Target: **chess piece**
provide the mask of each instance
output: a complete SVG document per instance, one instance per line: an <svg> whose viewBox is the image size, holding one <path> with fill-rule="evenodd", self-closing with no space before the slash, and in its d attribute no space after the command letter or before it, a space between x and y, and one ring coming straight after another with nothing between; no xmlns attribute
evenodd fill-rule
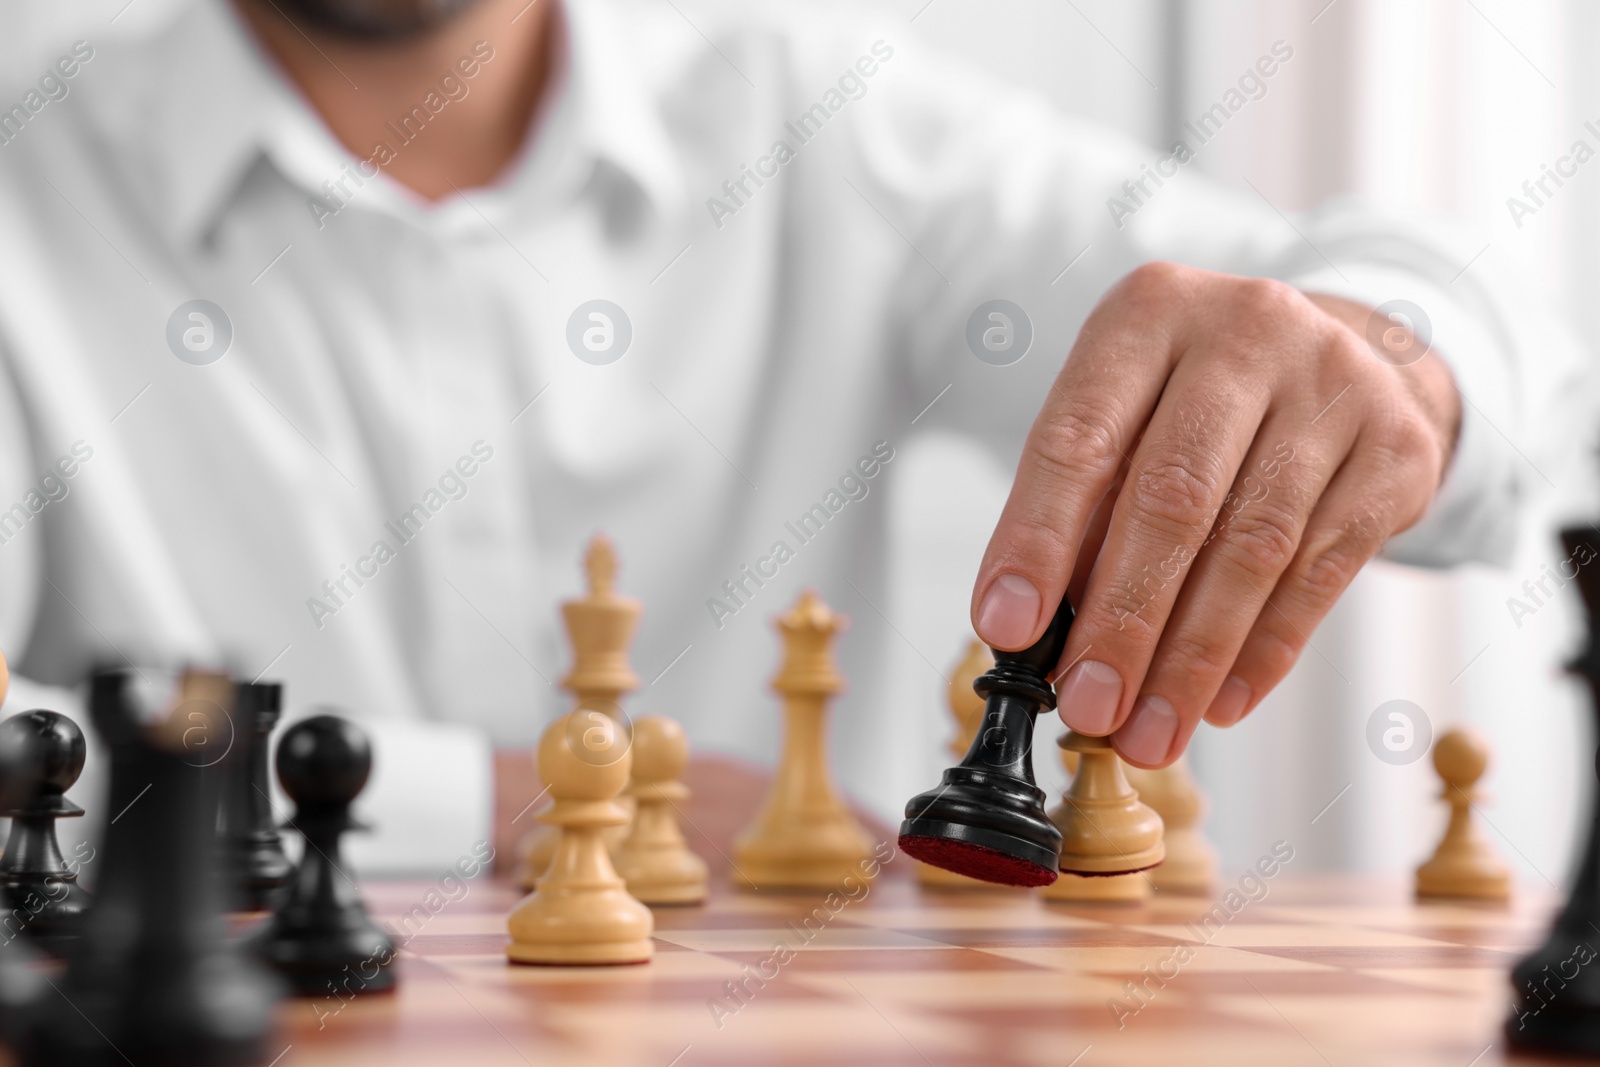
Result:
<svg viewBox="0 0 1600 1067"><path fill-rule="evenodd" d="M289 825L305 838L305 849L281 905L252 941L254 949L282 975L296 995L344 997L392 990L396 982L394 941L369 918L356 885L345 871L340 842L346 832L367 828L351 816L350 807L369 779L372 757L369 739L357 725L336 715L320 714L296 722L283 736L276 755L277 774L284 791L297 806Z"/></svg>
<svg viewBox="0 0 1600 1067"><path fill-rule="evenodd" d="M1140 799L1160 816L1164 829L1165 860L1145 875L1156 891L1164 893L1205 896L1211 893L1217 882L1218 856L1215 848L1205 836L1201 826L1206 810L1206 799L1189 772L1185 757L1181 757L1167 767L1155 770L1124 766L1127 778Z"/></svg>
<svg viewBox="0 0 1600 1067"><path fill-rule="evenodd" d="M1151 871L1096 876L1078 874L1063 869L1055 882L1040 889L1041 896L1050 901L1077 903L1142 904L1152 900L1155 889L1150 880Z"/></svg>
<svg viewBox="0 0 1600 1067"><path fill-rule="evenodd" d="M90 713L109 750L111 765L108 811L115 812L102 841L98 889L82 935L70 948L66 974L34 1005L19 1053L23 1067L107 1067L129 1063L217 1067L266 1062L278 986L225 937L216 829L221 773L188 744L189 738L224 733L234 688L224 676L189 670L170 687L150 680L149 670L99 672L91 682Z"/></svg>
<svg viewBox="0 0 1600 1067"><path fill-rule="evenodd" d="M545 730L538 749L539 778L547 783L555 803L538 818L558 829L556 854L534 888L508 915L510 940L505 952L515 963L583 965L644 963L652 957L653 916L648 908L630 895L612 863L602 832L608 827L626 824L627 814L615 799L629 779L632 763L628 735L612 718L594 710L570 712Z"/></svg>
<svg viewBox="0 0 1600 1067"><path fill-rule="evenodd" d="M973 689L985 699L984 718L969 750L959 765L944 772L940 786L909 800L899 834L899 848L916 859L985 881L1022 886L1047 885L1056 880L1062 836L1043 810L1044 793L1035 782L1031 760L1035 719L1041 710L1055 708L1056 697L1048 676L1058 664L1074 614L1065 597L1038 642L1021 652L995 652L995 666L977 678Z"/></svg>
<svg viewBox="0 0 1600 1067"><path fill-rule="evenodd" d="M1600 1056L1600 962L1596 962L1597 931L1600 927L1600 791L1591 789L1586 840L1567 902L1555 920L1547 940L1513 967L1511 975L1514 997L1513 1013L1504 1028L1513 1049ZM1567 560L1572 563L1585 608L1588 630L1584 649L1567 667L1582 678L1589 690L1593 720L1600 726L1600 565L1600 536L1593 526L1574 526L1561 532ZM1596 776L1600 779L1600 752L1593 757Z"/></svg>
<svg viewBox="0 0 1600 1067"><path fill-rule="evenodd" d="M1126 874L1147 869L1162 862L1165 855L1162 820L1152 809L1142 803L1123 772L1121 761L1108 737L1089 737L1070 730L1057 744L1079 754L1079 768L1063 798L1060 828L1063 840L1060 858L1060 870L1091 876Z"/></svg>
<svg viewBox="0 0 1600 1067"><path fill-rule="evenodd" d="M0 936L0 1040L14 1048L25 1037L31 1005L47 991L37 952L20 937ZM25 738L17 734L0 734L0 810L14 808L25 802L34 791L35 784L26 767L33 762L26 752ZM4 657L0 653L0 703L4 700L9 680Z"/></svg>
<svg viewBox="0 0 1600 1067"><path fill-rule="evenodd" d="M1479 734L1462 726L1445 731L1434 744L1433 764L1443 783L1441 796L1451 808L1447 828L1433 856L1416 871L1415 891L1421 897L1505 900L1510 896L1511 878L1509 869L1494 853L1474 822L1472 806L1480 797L1474 786L1487 768L1489 752L1487 743Z"/></svg>
<svg viewBox="0 0 1600 1067"><path fill-rule="evenodd" d="M850 875L866 883L876 874L872 839L839 799L832 783L827 761L826 722L828 702L844 686L831 654L832 641L849 621L831 611L811 589L803 591L793 608L776 621L784 643L784 660L771 686L783 698L785 727L782 752L769 793L753 824L734 841L732 861L735 882L750 889L837 887Z"/></svg>
<svg viewBox="0 0 1600 1067"><path fill-rule="evenodd" d="M596 710L613 718L625 731L631 728L619 702L623 696L637 688L640 682L628 663L628 652L643 608L637 600L616 594L615 583L618 565L614 546L604 534L595 534L586 550L584 561L588 591L586 597L562 603L562 616L573 652L573 667L560 684L575 696L577 711ZM554 826L542 825L530 832L519 845L519 881L524 889L531 889L553 856L559 834ZM609 848L615 850L626 836L629 823L610 828L604 836ZM631 820L634 811L632 794L626 788L617 801Z"/></svg>
<svg viewBox="0 0 1600 1067"><path fill-rule="evenodd" d="M973 687L977 679L994 665L994 657L989 648L975 638L969 640L965 654L951 675L947 687L947 704L957 724L957 733L948 746L951 755L958 760L966 754L982 720L985 703Z"/></svg>
<svg viewBox="0 0 1600 1067"><path fill-rule="evenodd" d="M293 871L271 811L268 763L269 737L281 714L282 686L277 683L239 683L234 708L235 727L232 748L225 758L228 771L223 790L222 817L219 828L228 880L233 894L232 906L242 911L272 910L278 903Z"/></svg>
<svg viewBox="0 0 1600 1067"><path fill-rule="evenodd" d="M76 864L68 864L59 847L55 825L57 818L83 816L83 809L64 796L81 775L86 755L85 739L76 722L51 710L32 710L0 722L0 745L18 757L13 771L19 786L15 802L0 811L12 819L10 837L0 858L0 886L8 913L0 924L7 938L20 932L41 950L60 955L79 936L90 902L89 894L77 884Z"/></svg>
<svg viewBox="0 0 1600 1067"><path fill-rule="evenodd" d="M643 716L634 722L632 734L632 783L636 809L630 833L614 854L615 866L633 897L647 905L694 904L704 901L708 887L708 869L705 861L690 851L678 825L677 804L687 799L690 793L680 779L688 763L689 743L681 725L665 716Z"/></svg>
<svg viewBox="0 0 1600 1067"><path fill-rule="evenodd" d="M1056 881L1044 887L1040 894L1046 899L1065 902L1142 903L1152 898L1155 887L1149 871L1088 877L1063 869ZM1080 762L1078 751L1065 747L1070 733L1059 738L1057 743L1063 765L1071 779L1075 779ZM1050 809L1048 814L1053 824L1065 834L1067 830L1068 801L1065 793L1061 802ZM1133 769L1123 766L1124 771Z"/></svg>
<svg viewBox="0 0 1600 1067"><path fill-rule="evenodd" d="M947 705L956 723L956 733L947 747L951 756L959 760L969 749L983 716L984 700L972 689L976 679L994 664L992 653L981 641L974 638L969 640L965 653L949 677L947 688ZM994 890L996 885L915 860L918 880L924 885L939 888L980 889Z"/></svg>

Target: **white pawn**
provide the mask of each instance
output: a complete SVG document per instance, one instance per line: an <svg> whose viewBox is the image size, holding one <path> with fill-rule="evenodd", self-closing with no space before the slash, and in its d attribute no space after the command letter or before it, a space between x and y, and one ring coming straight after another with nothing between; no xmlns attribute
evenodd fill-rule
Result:
<svg viewBox="0 0 1600 1067"><path fill-rule="evenodd" d="M1099 876L1089 876L1062 869L1056 881L1039 891L1045 899L1057 901L1138 904L1149 901L1155 892L1149 871ZM1071 734L1065 734L1058 741L1062 765L1074 781L1079 768L1079 753L1065 746ZM1065 833L1069 823L1070 790L1063 794L1062 802L1047 812L1052 822ZM1121 765L1125 773L1133 768Z"/></svg>
<svg viewBox="0 0 1600 1067"><path fill-rule="evenodd" d="M1443 783L1442 797L1450 807L1450 816L1445 833L1433 856L1416 871L1415 889L1418 896L1488 900L1507 900L1511 892L1511 874L1476 826L1472 811L1474 802L1482 798L1475 786L1488 767L1489 746L1482 736L1462 726L1447 730L1434 745L1433 764Z"/></svg>
<svg viewBox="0 0 1600 1067"><path fill-rule="evenodd" d="M708 875L707 863L689 850L678 824L676 805L689 797L689 789L679 780L687 767L689 747L682 725L665 716L645 716L634 721L632 735L633 784L632 791L636 806L631 830L614 855L615 865L632 896L648 905L701 903L707 895Z"/></svg>
<svg viewBox="0 0 1600 1067"><path fill-rule="evenodd" d="M1216 849L1206 838L1201 825L1206 812L1206 798L1189 772L1184 758L1180 757L1167 767L1153 771L1126 765L1125 774L1141 800L1160 815L1164 825L1165 861L1147 873L1156 890L1165 893L1205 896L1212 892L1217 879L1218 859Z"/></svg>
<svg viewBox="0 0 1600 1067"><path fill-rule="evenodd" d="M599 712L579 710L557 720L542 734L537 757L540 778L547 784L555 803L539 819L559 829L554 857L534 889L509 914L507 955L512 962L536 964L615 964L648 962L652 955L653 917L648 908L630 895L611 862L604 837L607 828L627 824L629 815L615 799L628 782L632 764L626 732L610 717Z"/></svg>

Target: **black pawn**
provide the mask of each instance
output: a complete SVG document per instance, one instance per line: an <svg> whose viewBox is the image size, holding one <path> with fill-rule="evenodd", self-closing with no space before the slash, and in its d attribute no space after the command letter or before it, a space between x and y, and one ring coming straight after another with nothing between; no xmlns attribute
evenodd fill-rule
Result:
<svg viewBox="0 0 1600 1067"><path fill-rule="evenodd" d="M91 684L90 716L109 747L111 763L108 810L113 813L101 848L99 886L81 938L71 947L65 976L36 1003L21 1051L22 1067L98 1067L131 1063L144 1067L229 1067L266 1062L278 988L274 979L228 941L224 922L216 830L222 769L199 757L186 740L223 727L232 687L217 675L185 674L163 707L144 706L150 686L121 670L97 673Z"/></svg>
<svg viewBox="0 0 1600 1067"><path fill-rule="evenodd" d="M974 681L974 690L986 700L984 718L964 760L943 774L939 788L917 795L906 806L898 846L910 856L938 867L986 881L1019 886L1051 885L1057 878L1062 835L1044 812L1045 793L1035 784L1031 753L1037 714L1057 704L1049 676L1058 662L1074 617L1065 598L1038 643L1020 652L995 652L995 666Z"/></svg>
<svg viewBox="0 0 1600 1067"><path fill-rule="evenodd" d="M13 1047L25 1034L32 1005L46 990L43 972L38 965L38 953L7 924L7 928L0 932L0 1040ZM32 762L18 736L8 734L0 738L0 809L9 809L20 805L34 789L33 775L25 770L24 765Z"/></svg>
<svg viewBox="0 0 1600 1067"><path fill-rule="evenodd" d="M276 768L281 786L298 807L289 825L305 838L305 849L284 901L259 937L257 948L299 995L346 997L390 990L395 986L395 942L369 918L357 888L345 869L340 849L343 833L366 828L351 816L349 807L366 784L371 768L371 747L366 734L350 721L326 713L301 720L286 731L277 749Z"/></svg>
<svg viewBox="0 0 1600 1067"><path fill-rule="evenodd" d="M8 940L19 932L44 951L60 954L80 935L90 899L60 851L55 825L58 818L83 816L83 809L64 796L82 773L86 752L85 739L78 725L64 715L48 710L31 710L0 722L0 745L15 757L16 795L0 812L14 821L0 864L0 889L5 897L6 913L0 920L0 935Z"/></svg>
<svg viewBox="0 0 1600 1067"><path fill-rule="evenodd" d="M1590 797L1593 804L1586 841L1570 897L1555 922L1546 942L1517 964L1511 974L1514 996L1513 1012L1505 1027L1512 1047L1527 1050L1552 1050L1600 1057L1600 792L1599 788ZM1586 525L1561 531L1568 558L1574 563L1588 623L1588 639L1584 650L1567 667L1588 685L1597 722L1600 726L1600 533ZM1595 756L1596 777L1600 782L1600 753Z"/></svg>
<svg viewBox="0 0 1600 1067"><path fill-rule="evenodd" d="M283 686L277 683L242 683L236 688L234 749L229 754L229 771L224 787L221 827L224 859L233 896L233 907L243 911L271 910L279 901L293 871L272 815L268 761L270 735L280 718Z"/></svg>

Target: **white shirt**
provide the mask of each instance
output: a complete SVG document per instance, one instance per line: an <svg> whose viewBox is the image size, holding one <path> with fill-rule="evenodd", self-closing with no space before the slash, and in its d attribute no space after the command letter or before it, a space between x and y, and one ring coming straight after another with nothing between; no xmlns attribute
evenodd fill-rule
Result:
<svg viewBox="0 0 1600 1067"><path fill-rule="evenodd" d="M554 92L525 151L496 185L428 205L340 147L219 2L205 0L144 42L90 50L57 98L33 109L23 85L5 93L29 112L0 145L0 506L23 505L0 550L0 638L20 679L7 711L33 704L37 684L73 686L92 664L226 659L241 676L283 679L291 715L332 704L365 721L379 738L375 857L391 867L450 863L487 831L488 740L527 745L568 700L552 685L568 665L557 602L578 593L583 542L606 530L623 558L619 586L647 608L631 659L647 685L628 708L678 717L699 749L772 760L779 717L766 687L778 655L770 621L806 585L859 619L881 602L887 553L883 501L898 447L924 429L972 434L1009 465L1085 314L1114 279L1153 257L1265 276L1378 304L1403 297L1423 307L1469 401L1459 454L1433 512L1390 553L1424 563L1503 554L1515 504L1536 477L1517 454L1537 450L1543 399L1571 385L1571 352L1538 314L1468 269L1473 242L1343 205L1290 223L1269 204L1187 173L1150 186L1119 226L1108 202L1160 155L1075 122L934 56L906 33L781 4L694 8L695 31L668 5L601 0L572 4ZM945 727L876 670L893 630L859 625L838 648L853 691L835 719L841 783L887 816L929 780ZM1031 350L1008 367L980 362L967 343L969 317L994 298L1021 306L1032 326ZM232 339L221 359L195 366L227 327L178 309L197 298L222 308ZM440 122L472 82L462 71L417 113ZM61 500L48 475L60 456L76 458ZM624 310L599 319L575 312L598 299ZM949 620L954 649L968 621Z"/></svg>

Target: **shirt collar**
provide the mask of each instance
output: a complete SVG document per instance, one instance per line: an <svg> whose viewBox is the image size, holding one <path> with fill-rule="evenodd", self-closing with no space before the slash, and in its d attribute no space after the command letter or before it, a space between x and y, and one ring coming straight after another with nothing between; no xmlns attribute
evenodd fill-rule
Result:
<svg viewBox="0 0 1600 1067"><path fill-rule="evenodd" d="M238 194L246 174L263 158L270 158L283 175L315 196L324 180L355 161L279 73L226 1L203 0L194 4L154 43L149 69L158 72L146 101L148 138L136 151L146 156L159 218L175 241L192 244L206 237ZM518 202L558 191L546 180L553 171L569 176L577 190L590 189L607 209L627 210L617 198L632 190L659 216L683 204L684 187L677 160L657 109L659 95L646 84L642 58L629 55L632 39L616 13L602 3L564 4L552 24L558 31L556 72L530 141L492 190L466 191L473 204L424 205L391 184L392 196L362 197L361 206L473 218L489 203L509 212L528 205ZM623 181L597 182L603 172Z"/></svg>
<svg viewBox="0 0 1600 1067"><path fill-rule="evenodd" d="M620 15L607 4L584 1L562 5L563 21L567 26L568 76L575 110L574 131L582 150L595 159L608 162L643 193L653 208L662 213L682 205L685 196L683 176L660 114L661 90L646 82L647 71L652 69L647 56L635 54L635 37L629 33Z"/></svg>
<svg viewBox="0 0 1600 1067"><path fill-rule="evenodd" d="M173 238L187 243L201 239L233 196L260 155L272 129L285 123L298 103L277 76L228 3L205 0L189 5L168 31L152 42L147 70L155 72L145 103L149 123L123 126L142 134L138 154L146 157L152 197L159 205L157 216Z"/></svg>

